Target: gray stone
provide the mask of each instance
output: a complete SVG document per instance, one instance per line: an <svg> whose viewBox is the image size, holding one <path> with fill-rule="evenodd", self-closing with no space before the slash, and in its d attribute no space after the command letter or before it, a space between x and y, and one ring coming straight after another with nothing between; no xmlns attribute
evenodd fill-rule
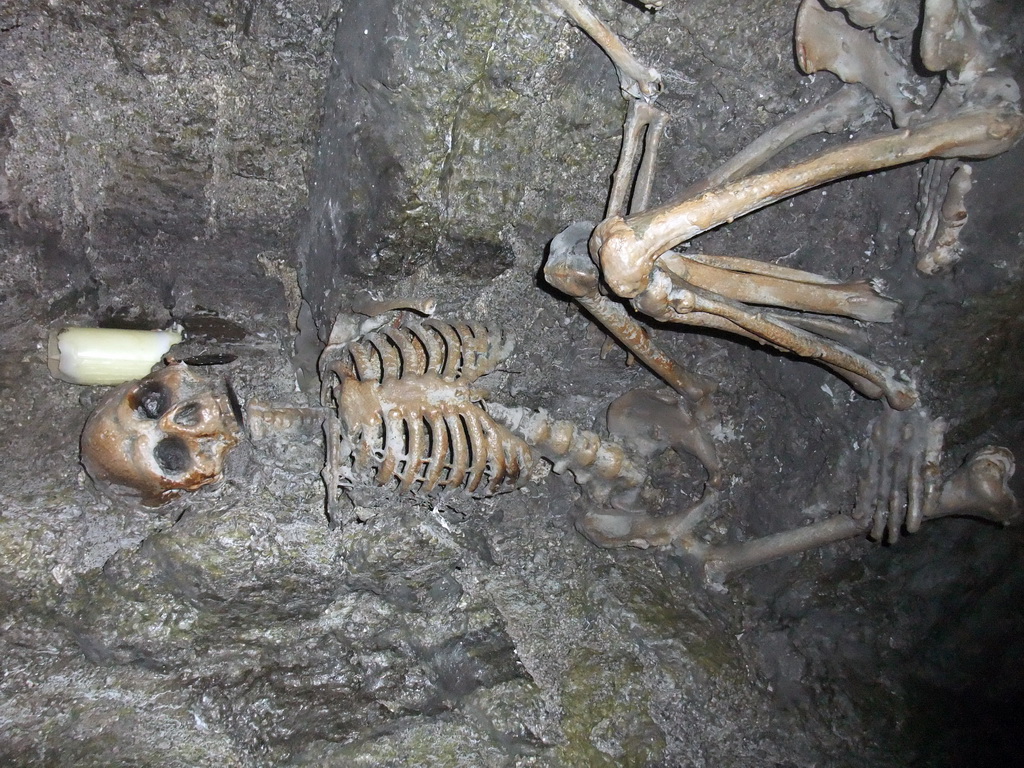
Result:
<svg viewBox="0 0 1024 768"><path fill-rule="evenodd" d="M215 313L246 331L192 339L189 349L238 356L215 374L230 376L240 394L302 403L291 358L307 368L334 315L356 294L437 296L441 315L505 326L517 348L493 383L496 397L597 426L614 397L657 380L616 352L601 360L602 335L537 282L546 243L569 222L600 217L625 111L609 61L544 0L460 3L383 0L127 4L17 0L0 7L0 410L5 445L0 478L0 762L13 765L850 766L1006 762L1019 745L1007 707L1022 696L1022 535L970 521L939 520L891 549L854 540L739 575L726 595L706 592L671 552L599 551L574 532L571 517L583 500L571 480L554 476L500 498L425 500L374 493L361 521L331 528L323 513L319 435L297 445L246 445L224 485L154 512L98 492L77 466L77 433L101 392L57 382L46 375L45 338L51 326L111 322L157 327L195 313ZM910 240L918 170L908 167L831 184L702 236L699 247L849 278L880 276L904 308L894 326L869 328L873 354L914 374L932 411L954 419L953 457L992 441L1024 454L1020 345L1022 148L976 165L963 262L949 279L917 275ZM655 338L683 362L715 380L716 439L732 483L710 533L737 540L797 525L815 511L849 505L864 427L878 410L822 369L715 335L656 328ZM789 113L832 90L833 80L798 74L789 42L796 2L670 2L655 15L632 3L594 0L595 10L666 76L662 103L674 117L654 195L664 200ZM1024 17L1014 0L994 0L980 9L1021 78ZM693 468L667 458L657 471L680 504L700 488ZM310 305L305 334L295 351L296 285Z"/></svg>

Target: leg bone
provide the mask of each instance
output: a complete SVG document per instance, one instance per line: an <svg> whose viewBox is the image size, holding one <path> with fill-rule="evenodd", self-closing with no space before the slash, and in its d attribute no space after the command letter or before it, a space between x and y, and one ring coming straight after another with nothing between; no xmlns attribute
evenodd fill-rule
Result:
<svg viewBox="0 0 1024 768"><path fill-rule="evenodd" d="M658 267L683 281L731 300L751 304L784 308L798 311L848 317L869 322L892 322L898 303L879 295L872 283L864 281L841 283L812 273L778 267L762 262L732 257L716 257L703 254L685 255L669 250L658 260Z"/></svg>
<svg viewBox="0 0 1024 768"><path fill-rule="evenodd" d="M909 129L879 135L824 152L808 160L777 170L751 176L710 191L698 197L674 201L626 218L612 216L598 224L590 241L591 254L612 290L623 298L634 298L647 287L656 261L665 251L710 229L808 189L848 176L882 169L933 157L986 157L1006 151L1024 132L1024 117L1004 110L985 110L948 119L921 124Z"/></svg>
<svg viewBox="0 0 1024 768"><path fill-rule="evenodd" d="M804 138L821 133L833 134L852 129L869 120L876 110L874 98L868 90L858 85L846 85L827 98L793 115L761 136L704 179L692 185L681 194L685 197L691 197L748 175L766 163L783 150Z"/></svg>
<svg viewBox="0 0 1024 768"><path fill-rule="evenodd" d="M613 176L613 182L604 216L624 215L633 210L644 210L647 206L653 182L655 161L668 118L668 114L648 103L637 100L630 100L624 125L622 146Z"/></svg>
<svg viewBox="0 0 1024 768"><path fill-rule="evenodd" d="M819 361L840 375L868 398L885 397L893 407L902 410L910 407L916 402L917 396L912 384L898 379L892 369L875 363L850 349L788 323L779 315L765 311L754 311L742 305L698 288L657 269L648 287L634 302L638 310L659 320L716 328L733 332L797 355Z"/></svg>
<svg viewBox="0 0 1024 768"><path fill-rule="evenodd" d="M700 403L715 389L714 384L704 377L687 371L655 345L646 329L619 304L600 294L598 271L586 252L586 241L594 226L588 222L579 222L568 227L552 241L544 272L545 280L554 287L573 298L591 314L603 327L632 353L674 389L692 403Z"/></svg>
<svg viewBox="0 0 1024 768"><path fill-rule="evenodd" d="M701 554L705 583L720 585L733 573L753 567L766 564L774 560L813 549L863 534L864 528L860 523L844 515L836 515L824 520L791 530L758 538L744 543L709 547Z"/></svg>

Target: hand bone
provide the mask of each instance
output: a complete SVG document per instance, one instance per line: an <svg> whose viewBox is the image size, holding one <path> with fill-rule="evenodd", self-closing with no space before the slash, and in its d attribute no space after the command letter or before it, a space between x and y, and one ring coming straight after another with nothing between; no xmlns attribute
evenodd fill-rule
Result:
<svg viewBox="0 0 1024 768"><path fill-rule="evenodd" d="M865 450L857 502L852 517L869 528L871 538L895 543L904 527L912 533L917 531L928 510L934 507L940 487L939 466L946 423L941 420L933 420L921 409L900 413L888 409L872 423L868 445Z"/></svg>
<svg viewBox="0 0 1024 768"><path fill-rule="evenodd" d="M886 411L873 424L854 519L870 524L870 535L874 540L896 542L902 529L914 534L924 520L953 515L980 517L1004 524L1012 522L1020 515L1019 504L1007 484L1015 469L1013 454L1003 447L988 446L973 453L956 472L942 481L939 466L946 423L941 420L932 420L921 410L903 414Z"/></svg>
<svg viewBox="0 0 1024 768"><path fill-rule="evenodd" d="M690 546L687 551L691 559L702 565L708 583L721 584L730 574L780 558L867 533L874 540L896 543L902 530L914 534L924 520L953 515L978 517L1008 525L1020 519L1021 509L1007 482L1014 473L1014 458L1010 451L1002 447L988 446L973 453L959 469L943 480L939 470L945 422L931 419L921 410L902 413L888 410L873 422L864 455L863 472L857 505L852 515L836 515L798 528L736 544L720 546Z"/></svg>

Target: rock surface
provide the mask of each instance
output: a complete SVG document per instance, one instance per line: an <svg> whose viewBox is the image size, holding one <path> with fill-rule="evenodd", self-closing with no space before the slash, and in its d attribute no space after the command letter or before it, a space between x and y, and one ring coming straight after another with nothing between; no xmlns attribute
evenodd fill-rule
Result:
<svg viewBox="0 0 1024 768"><path fill-rule="evenodd" d="M200 329L187 348L238 356L222 369L242 395L302 403L297 387L333 317L359 292L437 297L441 316L505 326L517 348L491 385L496 397L600 428L606 406L624 391L658 382L618 352L601 359L602 335L537 280L547 242L569 222L600 217L625 109L609 61L546 0L455 2L380 0L129 4L16 0L0 7L0 415L5 441L0 478L0 762L11 765L872 766L1007 764L1020 745L1012 712L1023 696L1022 532L945 519L888 548L853 540L739 575L725 594L705 591L673 552L599 551L573 531L572 516L585 501L569 478L554 477L495 499L429 501L385 496L338 529L324 519L319 435L300 443L247 445L224 486L153 513L103 496L78 468L76 435L102 392L68 385L47 376L45 334L55 326L101 323L155 327L187 319ZM976 165L963 260L950 277L920 277L911 251L918 169L902 168L817 189L701 237L702 250L759 258L848 279L879 277L904 308L894 326L869 328L873 356L914 375L932 412L954 420L952 460L989 441L1024 455L1024 380L1020 377L1024 147ZM658 328L656 338L690 367L716 380L714 431L731 482L708 535L737 541L850 507L863 429L878 409L822 369L718 336ZM793 111L835 88L830 77L799 75L790 43L795 1L670 2L655 15L629 3L595 0L594 9L664 76L672 125L655 194L664 200ZM1020 78L1024 72L1024 14L1015 0L993 0L979 9ZM660 469L683 504L701 488L697 468L666 460ZM310 308L294 348L300 288Z"/></svg>

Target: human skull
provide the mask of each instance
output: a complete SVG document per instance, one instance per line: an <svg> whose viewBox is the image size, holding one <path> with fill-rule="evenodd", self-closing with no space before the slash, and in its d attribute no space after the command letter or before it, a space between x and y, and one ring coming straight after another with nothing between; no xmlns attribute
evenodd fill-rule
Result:
<svg viewBox="0 0 1024 768"><path fill-rule="evenodd" d="M177 497L182 490L192 491L222 478L226 453L238 443L242 432L237 410L227 392L216 393L210 384L183 363L174 363L142 379L126 383L107 395L87 421L81 437L81 461L86 471L97 483L121 486L137 491L146 505L155 506Z"/></svg>

